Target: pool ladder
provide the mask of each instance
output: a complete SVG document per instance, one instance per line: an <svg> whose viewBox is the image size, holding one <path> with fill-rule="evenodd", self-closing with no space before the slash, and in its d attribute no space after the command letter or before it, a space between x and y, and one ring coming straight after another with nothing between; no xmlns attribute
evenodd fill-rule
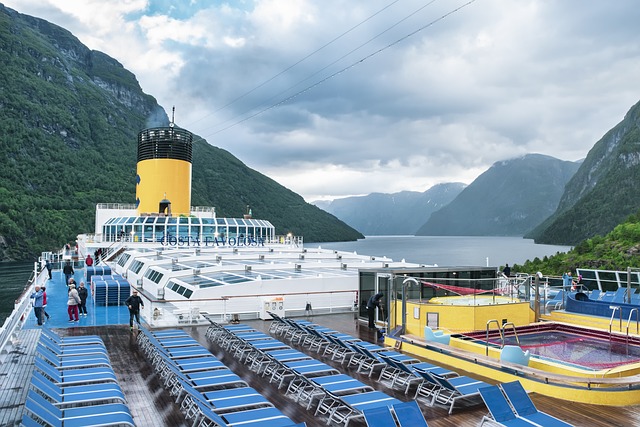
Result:
<svg viewBox="0 0 640 427"><path fill-rule="evenodd" d="M491 320L487 321L486 326L485 353L488 357L489 337L489 326L494 322L497 324L499 333L501 338L501 350L504 346L505 338L504 333L505 329L509 326L512 328L514 336L515 336L517 344L520 345L519 337L518 337L516 328L514 322L506 322L501 325L496 318Z"/></svg>
<svg viewBox="0 0 640 427"><path fill-rule="evenodd" d="M630 336L629 338L629 330L632 319L634 312L636 315L636 335L640 334L640 313L638 308L633 308L629 311L629 315L626 326L626 340L627 354L628 354ZM610 309L612 309L612 313L610 321L609 330L609 340L612 341L612 325L615 318L616 312L619 312L620 332L622 332L622 311L620 306L610 306Z"/></svg>

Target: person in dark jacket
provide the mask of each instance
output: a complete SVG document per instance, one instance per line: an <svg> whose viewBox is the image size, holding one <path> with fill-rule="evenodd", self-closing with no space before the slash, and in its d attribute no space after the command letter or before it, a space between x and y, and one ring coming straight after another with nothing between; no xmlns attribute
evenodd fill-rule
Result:
<svg viewBox="0 0 640 427"><path fill-rule="evenodd" d="M368 321L368 325L370 329L375 329L375 314L380 306L380 302L383 296L383 292L379 292L370 297L367 303Z"/></svg>
<svg viewBox="0 0 640 427"><path fill-rule="evenodd" d="M140 320L139 313L141 308L145 308L142 300L138 294L138 291L134 289L132 292L132 295L129 296L125 302L129 310L130 316L130 330L133 330L133 322L134 316L137 323L140 324Z"/></svg>
<svg viewBox="0 0 640 427"><path fill-rule="evenodd" d="M507 263L502 271L502 272L507 278L511 276L511 269Z"/></svg>
<svg viewBox="0 0 640 427"><path fill-rule="evenodd" d="M47 259L45 265L46 268L48 272L48 279L51 280L52 280L52 269L53 267L49 259Z"/></svg>
<svg viewBox="0 0 640 427"><path fill-rule="evenodd" d="M87 316L86 301L87 303L88 294L88 290L85 286L84 282L81 281L79 286L78 293L79 298L80 296L79 311L80 315Z"/></svg>
<svg viewBox="0 0 640 427"><path fill-rule="evenodd" d="M73 277L74 273L73 267L72 266L68 260L63 268L63 273L65 277L65 285L69 286L69 280Z"/></svg>

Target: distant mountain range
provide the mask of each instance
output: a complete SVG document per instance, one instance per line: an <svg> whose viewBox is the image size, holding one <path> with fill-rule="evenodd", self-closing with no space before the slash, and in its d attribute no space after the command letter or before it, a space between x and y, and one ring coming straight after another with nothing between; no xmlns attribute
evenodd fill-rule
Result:
<svg viewBox="0 0 640 427"><path fill-rule="evenodd" d="M522 236L533 239L538 243L565 245L576 245L596 236L604 236L631 216L640 215L640 101L630 109L622 121L604 135L593 147L583 161L577 162L562 161L552 157L535 154L530 154L520 158L497 162L462 191L449 203L428 215L418 209L405 208L413 217L408 221L405 211L399 214L387 209L383 215L379 211L397 196L381 194L316 203L365 234L387 234L403 221L408 225L401 231L409 233L418 221L425 220L415 231L415 235L467 235ZM402 192L404 206L413 206L425 193Z"/></svg>
<svg viewBox="0 0 640 427"><path fill-rule="evenodd" d="M450 203L467 186L462 183L447 183L437 185L422 193L418 192L406 191L391 194L375 193L366 196L342 198L331 201L316 201L312 203L339 218L357 230L366 235L414 235L419 228L431 214Z"/></svg>
<svg viewBox="0 0 640 427"><path fill-rule="evenodd" d="M523 236L552 214L556 209L563 194L565 185L578 169L579 163L558 160L552 157L536 154L530 154L519 158L497 162L477 178L449 204L433 214L417 231L416 235Z"/></svg>
<svg viewBox="0 0 640 427"><path fill-rule="evenodd" d="M538 225L555 211L562 196L565 185L578 169L579 163L563 161L545 155L531 154L518 158L497 162L468 186L460 183L439 184L422 193L416 192L403 192L391 194L374 193L368 196L352 197L330 201L313 203L331 213L366 235L408 234L413 235L428 235L521 236Z"/></svg>

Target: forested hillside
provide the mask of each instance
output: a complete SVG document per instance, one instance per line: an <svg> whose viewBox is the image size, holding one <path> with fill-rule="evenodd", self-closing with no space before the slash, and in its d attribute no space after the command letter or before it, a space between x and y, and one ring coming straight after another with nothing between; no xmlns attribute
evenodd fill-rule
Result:
<svg viewBox="0 0 640 427"><path fill-rule="evenodd" d="M521 266L517 265L513 266L512 273L519 272L535 273L539 271L546 275L561 275L565 272L570 270L575 272L576 268L586 268L625 271L627 267L640 268L640 211L633 215L629 216L626 221L618 225L609 233L605 236L598 236L584 240L567 253L559 253L553 256L540 259L529 260Z"/></svg>
<svg viewBox="0 0 640 427"><path fill-rule="evenodd" d="M537 243L545 243L574 245L588 238L598 235L605 235L628 216L640 210L640 192L637 188L640 184L640 103L636 103L629 111L621 122L608 132L595 144L574 176L568 183L555 213L527 236L535 239Z"/></svg>
<svg viewBox="0 0 640 427"><path fill-rule="evenodd" d="M137 133L148 126L168 125L167 115L153 97L143 93L135 77L114 59L102 53L90 50L69 32L48 22L21 14L0 5L0 134L0 247L0 260L33 258L45 250L54 250L80 233L93 231L95 203L133 203L135 199L135 172ZM352 240L363 236L341 221L304 201L301 197L245 165L229 153L199 141L194 144L192 205L215 205L220 216L240 216L248 203L252 206L254 217L268 219L275 225L277 233L303 235L307 241L329 241Z"/></svg>

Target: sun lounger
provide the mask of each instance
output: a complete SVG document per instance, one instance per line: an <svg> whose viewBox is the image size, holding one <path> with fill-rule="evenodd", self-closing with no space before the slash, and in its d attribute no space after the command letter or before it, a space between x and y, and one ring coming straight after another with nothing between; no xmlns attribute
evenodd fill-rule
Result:
<svg viewBox="0 0 640 427"><path fill-rule="evenodd" d="M31 382L31 386L47 396L55 406L62 408L68 406L104 403L126 403L125 397L122 391L118 385L113 383L106 383L93 385L66 387L60 387L50 381L39 372L34 372Z"/></svg>
<svg viewBox="0 0 640 427"><path fill-rule="evenodd" d="M31 386L47 396L55 406L62 408L69 406L104 403L126 403L125 397L120 388L90 389L90 386L77 386L72 389L69 387L63 388L59 387L48 380L40 374L38 377L34 375L31 379Z"/></svg>
<svg viewBox="0 0 640 427"><path fill-rule="evenodd" d="M366 423L368 427L396 427L396 423L391 413L390 408L385 406L386 407L373 408L363 411L364 418Z"/></svg>
<svg viewBox="0 0 640 427"><path fill-rule="evenodd" d="M198 424L201 427L232 427L236 426L249 427L283 427L306 426L306 424L296 424L283 414L282 417L265 419L226 419L228 418L217 414L209 407L205 404L200 403L199 408L203 417Z"/></svg>
<svg viewBox="0 0 640 427"><path fill-rule="evenodd" d="M58 355L90 355L97 354L107 356L108 354L105 346L101 344L78 344L62 346L41 335L41 339L38 342L39 345L47 348Z"/></svg>
<svg viewBox="0 0 640 427"><path fill-rule="evenodd" d="M61 370L78 368L105 367L111 368L111 364L109 360L106 356L102 355L63 357L58 356L46 348L38 344L36 351L36 356L44 360L57 369Z"/></svg>
<svg viewBox="0 0 640 427"><path fill-rule="evenodd" d="M392 408L399 425L399 427L428 427L427 423L421 410L418 404L414 399L410 401L396 404L394 404Z"/></svg>
<svg viewBox="0 0 640 427"><path fill-rule="evenodd" d="M384 361L394 370L391 374L391 387L393 388L397 386L404 388L405 395L406 393L407 395L412 385L422 383L420 382L425 381L405 364L394 359L380 354L381 359Z"/></svg>
<svg viewBox="0 0 640 427"><path fill-rule="evenodd" d="M488 385L485 382L464 376L459 376L450 378L442 377L438 375L428 373L441 388L436 389L433 397L432 404L436 401L446 405L450 403L449 414L451 414L457 401L479 401L479 389Z"/></svg>
<svg viewBox="0 0 640 427"><path fill-rule="evenodd" d="M489 412L489 416L484 416L480 424L482 426L486 422L490 422L505 427L531 427L536 425L523 419L516 417L504 395L498 386L487 386L479 389L480 394Z"/></svg>
<svg viewBox="0 0 640 427"><path fill-rule="evenodd" d="M226 389L202 393L192 387L184 381L181 381L183 391L179 393L176 399L177 402L183 401L181 407L186 407L189 403L185 403L185 398L189 396L200 399L207 402L216 413L220 414L243 410L270 407L274 407L271 403L254 389L247 387L241 387L230 389Z"/></svg>
<svg viewBox="0 0 640 427"><path fill-rule="evenodd" d="M117 383L117 379L112 369L103 368L94 368L74 369L58 370L40 358L35 358L34 362L36 369L43 373L45 377L48 377L51 381L60 386L69 385L81 385L95 383L112 382Z"/></svg>
<svg viewBox="0 0 640 427"><path fill-rule="evenodd" d="M93 344L100 345L104 346L104 342L100 337L95 335L71 336L62 337L47 327L43 327L41 330L42 335L46 336L49 339L61 346L78 345L84 345Z"/></svg>
<svg viewBox="0 0 640 427"><path fill-rule="evenodd" d="M549 427L571 427L572 425L559 419L538 410L519 381L500 384L500 387L514 410L517 416L540 426Z"/></svg>
<svg viewBox="0 0 640 427"><path fill-rule="evenodd" d="M77 408L64 409L60 409L34 391L29 390L25 404L25 408L33 417L55 426L62 425L66 427L95 426L122 425L135 426L128 408L122 404L112 404L85 406Z"/></svg>

